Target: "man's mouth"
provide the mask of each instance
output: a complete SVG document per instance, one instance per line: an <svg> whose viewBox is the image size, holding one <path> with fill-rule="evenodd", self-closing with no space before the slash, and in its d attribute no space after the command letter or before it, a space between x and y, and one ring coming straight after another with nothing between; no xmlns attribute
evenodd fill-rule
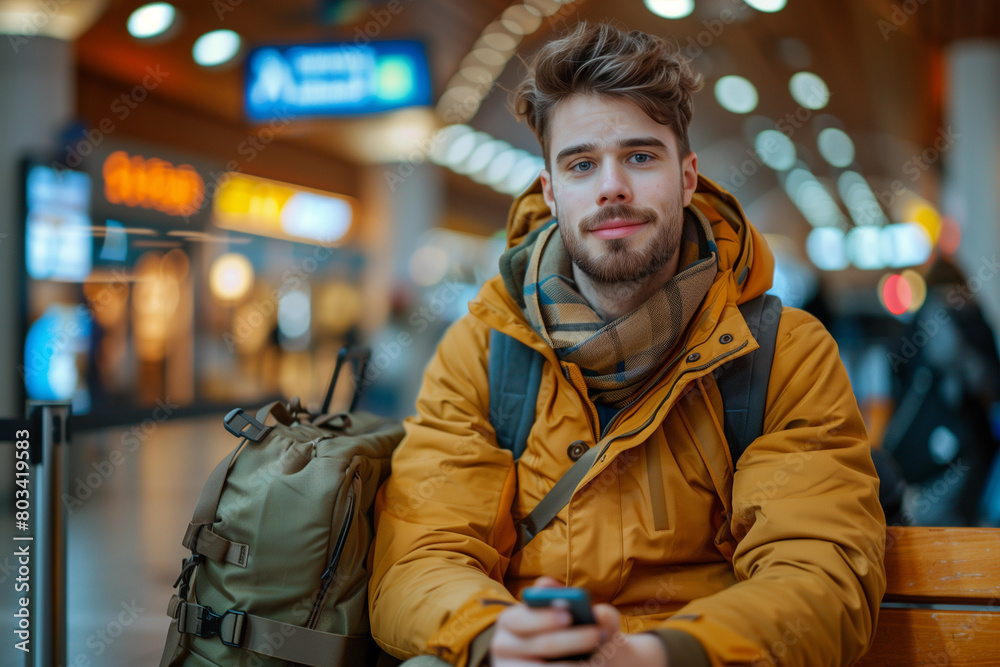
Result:
<svg viewBox="0 0 1000 667"><path fill-rule="evenodd" d="M602 223L591 230L591 233L598 238L604 240L618 239L626 237L638 232L647 223L643 220L613 219Z"/></svg>

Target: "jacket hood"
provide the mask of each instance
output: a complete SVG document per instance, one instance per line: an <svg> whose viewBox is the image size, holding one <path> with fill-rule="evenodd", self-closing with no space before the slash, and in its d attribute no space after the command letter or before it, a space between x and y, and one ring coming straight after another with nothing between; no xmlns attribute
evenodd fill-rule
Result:
<svg viewBox="0 0 1000 667"><path fill-rule="evenodd" d="M750 223L736 198L713 181L700 174L691 205L697 207L711 225L718 251L719 272L732 271L737 304L747 301L767 291L773 283L774 258L761 232ZM507 249L522 243L529 234L552 220L553 216L543 198L540 178L514 201L507 220Z"/></svg>

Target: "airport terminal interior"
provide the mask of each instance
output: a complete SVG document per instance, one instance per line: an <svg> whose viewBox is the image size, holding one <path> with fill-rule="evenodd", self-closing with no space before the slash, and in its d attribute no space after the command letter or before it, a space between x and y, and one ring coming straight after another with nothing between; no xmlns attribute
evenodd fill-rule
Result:
<svg viewBox="0 0 1000 667"><path fill-rule="evenodd" d="M166 608L185 550L180 544L205 478L237 442L223 427L224 414L294 397L313 409L324 401L340 349L353 344L371 349L360 407L399 420L413 413L422 373L441 337L498 269L511 202L534 183L545 164L536 138L512 113L511 96L532 53L581 21L604 21L671 39L703 78L689 134L700 173L735 195L776 256L772 294L817 316L835 337L873 445L893 453L907 482L899 521L912 526L1000 526L1000 261L1000 3L990 0L214 0L0 0L0 419L23 419L30 401L70 404L71 430L51 464L64 481L56 508L65 536L65 571L54 584L65 590L66 666L157 665L167 630ZM30 664L10 639L16 576L14 442L1 442L0 665ZM345 410L355 386L348 372L333 392L333 406Z"/></svg>

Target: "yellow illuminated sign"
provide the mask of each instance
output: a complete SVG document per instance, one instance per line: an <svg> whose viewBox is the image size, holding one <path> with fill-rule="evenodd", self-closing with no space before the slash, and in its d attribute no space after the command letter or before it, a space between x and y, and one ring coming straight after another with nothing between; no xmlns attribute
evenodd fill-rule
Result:
<svg viewBox="0 0 1000 667"><path fill-rule="evenodd" d="M231 230L299 241L305 240L327 244L335 244L343 240L349 231L353 221L356 202L352 197L294 186L278 182L231 172L223 177L213 199L214 222L217 226Z"/></svg>
<svg viewBox="0 0 1000 667"><path fill-rule="evenodd" d="M115 151L106 158L102 167L105 197L110 203L157 210L170 215L189 215L198 210L204 201L205 191L204 179L188 164L176 166L169 162L158 158L145 158L141 156L131 156L124 151Z"/></svg>

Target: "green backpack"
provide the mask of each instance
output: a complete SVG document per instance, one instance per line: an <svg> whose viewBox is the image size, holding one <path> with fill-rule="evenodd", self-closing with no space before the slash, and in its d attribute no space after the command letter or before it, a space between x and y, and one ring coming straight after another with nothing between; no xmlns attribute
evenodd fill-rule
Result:
<svg viewBox="0 0 1000 667"><path fill-rule="evenodd" d="M243 441L215 468L202 492L182 544L193 553L184 564L167 612L172 620L160 665L236 665L272 666L293 663L316 666L363 664L373 645L369 633L367 598L367 553L373 537L372 509L376 492L389 473L391 455L404 433L400 422L353 410L340 414L313 416L301 409L296 398L291 405L272 403L251 416L238 409L225 416L225 429ZM346 354L342 352L323 411L327 411L333 387Z"/></svg>

